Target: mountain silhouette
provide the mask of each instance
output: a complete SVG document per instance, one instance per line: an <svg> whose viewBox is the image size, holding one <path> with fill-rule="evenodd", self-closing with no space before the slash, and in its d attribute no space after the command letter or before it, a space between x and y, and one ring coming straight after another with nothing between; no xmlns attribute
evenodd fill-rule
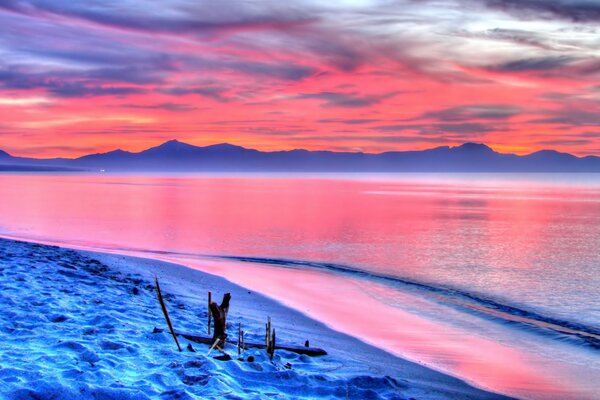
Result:
<svg viewBox="0 0 600 400"><path fill-rule="evenodd" d="M130 152L119 149L105 153L92 154L74 159L59 158L45 159L14 157L0 149L0 170L52 170L123 171L188 172L201 171L246 172L260 171L271 172L467 172L600 172L600 157L592 156L580 157L551 150L544 150L521 156L496 152L487 145L479 143L466 143L456 147L443 146L421 151L393 151L376 154L356 152L311 151L299 149L286 151L265 152L225 143L201 147L174 140L170 140L158 146L138 152Z"/></svg>

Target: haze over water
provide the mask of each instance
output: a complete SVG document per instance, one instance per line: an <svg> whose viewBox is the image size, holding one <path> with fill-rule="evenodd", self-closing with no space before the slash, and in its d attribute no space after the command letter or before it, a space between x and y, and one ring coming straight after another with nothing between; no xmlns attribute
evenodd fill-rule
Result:
<svg viewBox="0 0 600 400"><path fill-rule="evenodd" d="M333 326L402 356L422 362L494 391L533 398L593 398L600 385L591 378L600 374L598 355L600 339L600 252L600 176L580 174L551 175L547 174L515 175L486 174L458 175L401 174L395 175L199 176L51 175L0 174L0 234L84 247L102 248L178 261L218 274L272 296ZM371 327L379 322L379 332Z"/></svg>

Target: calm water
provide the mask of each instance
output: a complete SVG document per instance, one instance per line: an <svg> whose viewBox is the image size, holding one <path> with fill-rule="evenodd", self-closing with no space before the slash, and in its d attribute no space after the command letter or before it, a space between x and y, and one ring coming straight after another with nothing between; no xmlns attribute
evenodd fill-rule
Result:
<svg viewBox="0 0 600 400"><path fill-rule="evenodd" d="M172 260L215 273L263 292L323 320L333 326L400 355L427 364L492 390L530 398L593 398L600 388L600 333L600 175L504 175L484 174L462 175L260 176L113 176L0 174L0 234L87 247L102 248ZM374 315L387 321L379 331L371 328L382 323Z"/></svg>

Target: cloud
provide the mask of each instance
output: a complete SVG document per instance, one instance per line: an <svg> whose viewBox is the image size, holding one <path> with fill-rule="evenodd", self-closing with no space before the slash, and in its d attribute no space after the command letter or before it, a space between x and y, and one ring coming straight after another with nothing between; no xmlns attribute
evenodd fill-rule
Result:
<svg viewBox="0 0 600 400"><path fill-rule="evenodd" d="M481 120L505 120L521 114L522 110L520 107L512 105L497 105L490 104L486 105L470 105L453 107L435 111L429 111L414 119L432 119L440 121L451 122Z"/></svg>
<svg viewBox="0 0 600 400"><path fill-rule="evenodd" d="M226 102L234 99L227 94L228 88L219 86L211 85L206 86L177 87L172 87L160 88L159 91L163 93L177 96L184 95L189 95L191 94L203 96L220 102Z"/></svg>
<svg viewBox="0 0 600 400"><path fill-rule="evenodd" d="M524 74L530 74L542 78L563 78L575 80L592 79L596 79L595 75L600 74L600 59L594 56L590 56L585 58L581 57L567 56L552 56L532 58L520 59L494 65L489 65L484 68L493 72Z"/></svg>
<svg viewBox="0 0 600 400"><path fill-rule="evenodd" d="M564 139L544 140L536 142L537 145L548 146L579 146L586 145L592 143L592 140L582 139L572 139L566 138Z"/></svg>
<svg viewBox="0 0 600 400"><path fill-rule="evenodd" d="M372 106L380 103L384 100L396 96L397 92L381 94L382 95L361 95L357 93L329 92L321 92L317 93L305 93L294 96L295 99L310 100L316 99L322 101L322 107L329 108L337 107L344 108L359 108Z"/></svg>
<svg viewBox="0 0 600 400"><path fill-rule="evenodd" d="M12 69L4 69L0 71L0 88L25 90L36 89L44 89L50 94L57 97L79 97L102 96L120 96L145 93L146 90L142 88L129 86L100 84L83 80L77 77L67 78L67 74L60 73L56 74L52 73L26 73L28 72Z"/></svg>
<svg viewBox="0 0 600 400"><path fill-rule="evenodd" d="M125 96L135 94L141 94L146 93L146 90L134 87L114 86L95 86L78 83L73 83L51 82L46 87L50 94L60 97L82 97L105 96Z"/></svg>
<svg viewBox="0 0 600 400"><path fill-rule="evenodd" d="M587 0L482 0L488 7L504 11L521 18L526 17L534 17L542 19L548 16L564 19L575 22L595 22L600 21L600 3Z"/></svg>
<svg viewBox="0 0 600 400"><path fill-rule="evenodd" d="M358 125L367 124L373 123L379 121L375 119L323 119L318 121L319 123L336 124Z"/></svg>
<svg viewBox="0 0 600 400"><path fill-rule="evenodd" d="M487 67L491 70L503 72L517 72L540 71L545 71L554 70L563 67L572 63L577 59L567 56L550 56L548 57L544 57L520 59Z"/></svg>
<svg viewBox="0 0 600 400"><path fill-rule="evenodd" d="M516 29L494 28L478 34L472 34L468 36L499 41L503 41L519 45L523 45L544 50L551 50L555 48L555 44L550 43L548 39L539 33L537 32Z"/></svg>
<svg viewBox="0 0 600 400"><path fill-rule="evenodd" d="M540 124L551 124L571 126L575 128L583 126L596 126L600 127L600 113L593 111L588 111L577 109L571 109L568 108L560 110L550 110L546 112L547 117L530 120L529 123Z"/></svg>
<svg viewBox="0 0 600 400"><path fill-rule="evenodd" d="M507 130L507 128L500 128L496 126L478 123L465 122L463 123L438 123L406 124L384 125L372 128L377 131L384 132L419 131L422 134L426 134L431 135L448 133L469 134L481 134L489 132L495 132L503 130Z"/></svg>
<svg viewBox="0 0 600 400"><path fill-rule="evenodd" d="M108 27L126 30L157 33L219 35L225 33L233 33L242 31L285 30L315 22L315 16L291 7L282 7L273 2L266 2L262 7L257 4L246 4L233 1L223 0L218 3L191 2L168 6L143 4L133 1L107 1L102 4L91 5L78 2L59 2L52 0L8 0L0 3L0 9L34 17L53 16L89 22Z"/></svg>
<svg viewBox="0 0 600 400"><path fill-rule="evenodd" d="M51 70L38 72L25 68L13 67L0 68L0 88L22 90L44 89L50 94L59 97L81 97L115 95L119 96L126 95L147 93L146 89L137 85L133 86L122 84L136 84L147 81L142 77L135 77L135 70L130 72L105 69L72 72L61 70Z"/></svg>
<svg viewBox="0 0 600 400"><path fill-rule="evenodd" d="M198 110L198 108L192 105L180 103L173 103L165 102L167 103L153 104L148 105L134 104L120 104L119 107L131 108L138 109L163 110L174 112L188 112Z"/></svg>
<svg viewBox="0 0 600 400"><path fill-rule="evenodd" d="M290 62L269 62L229 60L203 60L197 64L202 68L221 70L231 70L241 72L250 75L254 75L292 81L297 81L305 79L312 75L316 74L317 70L312 67Z"/></svg>
<svg viewBox="0 0 600 400"><path fill-rule="evenodd" d="M600 138L600 131L596 132L588 132L580 133L578 136L589 138Z"/></svg>
<svg viewBox="0 0 600 400"><path fill-rule="evenodd" d="M41 152L73 152L85 154L86 153L94 152L96 149L95 147L87 146L69 146L65 145L63 146L31 146L24 149L19 149L19 155L24 156L30 155L34 157Z"/></svg>
<svg viewBox="0 0 600 400"><path fill-rule="evenodd" d="M317 136L306 136L294 137L294 141L308 141L347 142L388 143L451 143L460 142L460 139L446 138L436 138L423 136L405 135L390 135L386 136L378 135L349 135L345 134L343 135Z"/></svg>

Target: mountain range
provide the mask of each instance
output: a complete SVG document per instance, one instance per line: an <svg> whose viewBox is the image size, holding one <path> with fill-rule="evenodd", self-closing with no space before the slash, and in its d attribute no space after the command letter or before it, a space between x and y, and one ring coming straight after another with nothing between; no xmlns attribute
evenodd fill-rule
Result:
<svg viewBox="0 0 600 400"><path fill-rule="evenodd" d="M224 143L201 147L187 144L174 139L157 146L140 152L130 152L121 150L89 155L72 159L65 158L43 159L16 157L0 150L0 171L95 171L118 172L134 171L165 172L198 172L202 171L225 172L397 172L600 172L600 157L592 156L580 157L551 150L543 150L527 155L506 154L497 152L484 144L468 143L456 147L443 146L421 151L393 151L376 154L359 152L342 152L297 150L265 152Z"/></svg>

